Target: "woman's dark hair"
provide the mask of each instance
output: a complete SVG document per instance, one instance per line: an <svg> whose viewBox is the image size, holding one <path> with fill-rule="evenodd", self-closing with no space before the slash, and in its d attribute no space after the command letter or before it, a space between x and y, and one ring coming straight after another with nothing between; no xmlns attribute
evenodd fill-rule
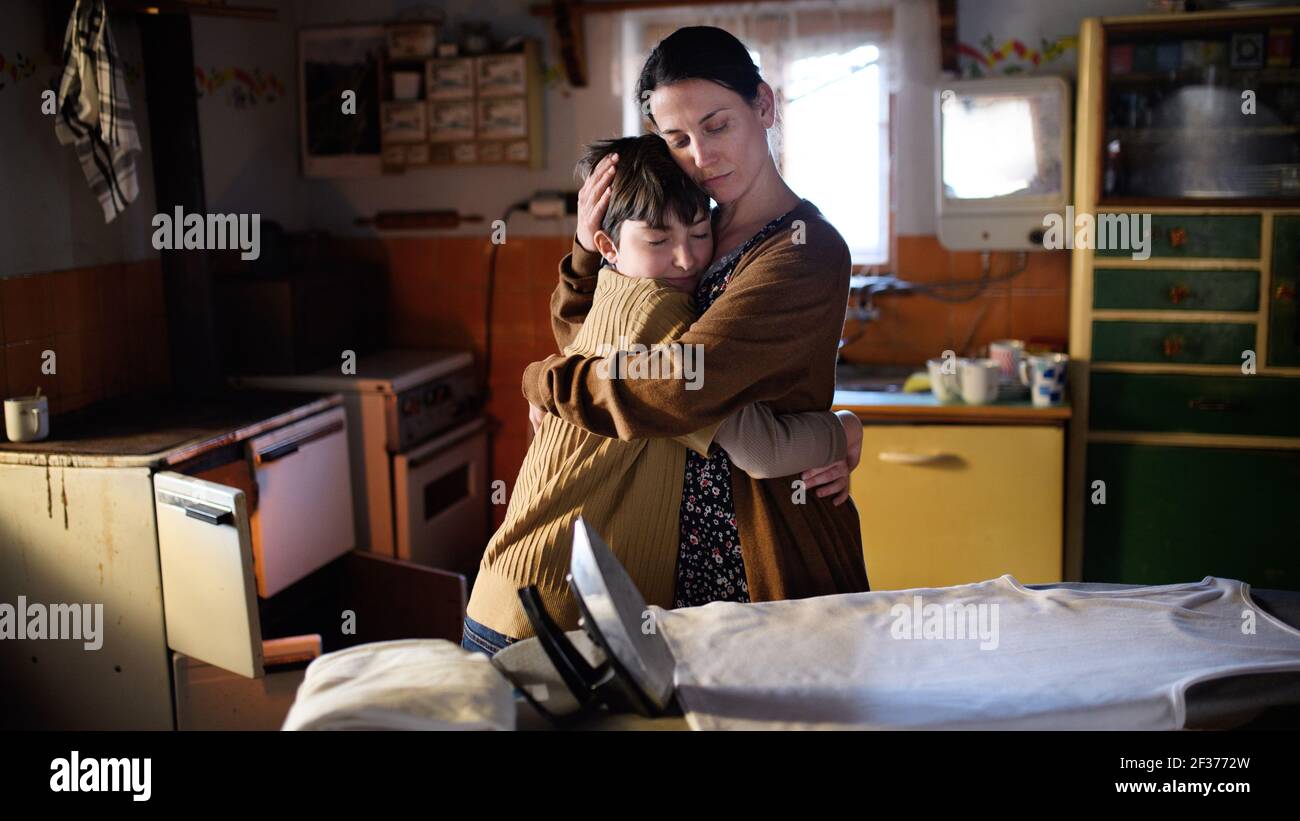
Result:
<svg viewBox="0 0 1300 821"><path fill-rule="evenodd" d="M677 29L657 45L646 60L636 86L636 102L653 121L647 102L650 95L657 87L671 85L685 80L702 79L714 82L735 92L751 105L757 100L759 85L763 80L747 49L739 39L723 29L710 26L694 26Z"/></svg>
<svg viewBox="0 0 1300 821"><path fill-rule="evenodd" d="M666 228L665 217L671 211L687 226L693 225L701 215L709 212L709 195L681 169L673 159L665 141L656 134L596 141L588 145L577 167L577 177L584 181L607 154L616 153L618 157L609 200L601 228L618 245L620 225L626 220L643 221L656 229Z"/></svg>

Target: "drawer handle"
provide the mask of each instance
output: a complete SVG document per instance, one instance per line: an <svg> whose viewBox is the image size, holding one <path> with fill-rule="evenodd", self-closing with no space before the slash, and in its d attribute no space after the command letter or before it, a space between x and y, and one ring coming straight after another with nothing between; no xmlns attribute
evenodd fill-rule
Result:
<svg viewBox="0 0 1300 821"><path fill-rule="evenodd" d="M184 506L186 516L211 525L220 525L233 523L233 517L230 512L222 509L196 502Z"/></svg>
<svg viewBox="0 0 1300 821"><path fill-rule="evenodd" d="M1199 398L1190 399L1188 403L1189 408L1193 410L1215 412L1238 411L1243 407L1240 402L1230 400Z"/></svg>
<svg viewBox="0 0 1300 821"><path fill-rule="evenodd" d="M1186 228L1177 227L1169 229L1169 243L1172 248L1179 248L1186 244L1188 237Z"/></svg>
<svg viewBox="0 0 1300 821"><path fill-rule="evenodd" d="M930 464L948 460L953 457L949 454L940 453L934 454L921 454L891 451L878 453L879 461L892 464L919 465Z"/></svg>
<svg viewBox="0 0 1300 821"><path fill-rule="evenodd" d="M1169 301L1175 305L1179 305L1190 296L1190 291L1187 286L1181 283L1177 283L1170 288L1168 294Z"/></svg>
<svg viewBox="0 0 1300 821"><path fill-rule="evenodd" d="M1184 339L1180 336L1175 335L1171 335L1164 338L1162 342L1163 351L1165 357L1170 358L1177 356L1183 352Z"/></svg>
<svg viewBox="0 0 1300 821"><path fill-rule="evenodd" d="M307 431L273 446L267 450L257 454L255 460L258 465L266 464L286 457L295 453L304 445L332 435L345 429L345 423L339 419L330 424L313 431Z"/></svg>

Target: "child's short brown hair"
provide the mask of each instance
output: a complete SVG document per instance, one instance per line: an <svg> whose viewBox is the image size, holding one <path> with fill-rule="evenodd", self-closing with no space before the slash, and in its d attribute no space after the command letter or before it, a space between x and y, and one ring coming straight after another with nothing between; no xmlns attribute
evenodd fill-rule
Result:
<svg viewBox="0 0 1300 821"><path fill-rule="evenodd" d="M589 144L577 167L579 181L585 181L600 160L613 152L618 155L611 193L601 228L617 245L621 223L627 220L643 221L655 228L665 228L665 215L671 211L688 227L698 220L702 212L707 215L710 201L708 193L688 176L673 159L665 141L655 133L640 136L601 140Z"/></svg>

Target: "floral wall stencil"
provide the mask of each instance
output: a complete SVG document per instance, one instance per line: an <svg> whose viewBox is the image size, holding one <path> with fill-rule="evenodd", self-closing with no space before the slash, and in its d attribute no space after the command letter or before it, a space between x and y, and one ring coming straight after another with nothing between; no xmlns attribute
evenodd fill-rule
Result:
<svg viewBox="0 0 1300 821"><path fill-rule="evenodd" d="M1027 47L1021 40L1014 38L1008 39L1000 46L995 46L994 35L990 34L981 39L979 49L962 42L958 44L958 54L963 58L962 73L965 77L981 77L991 74L1011 75L1038 71L1068 53L1072 62L1077 38L1073 36L1063 36L1051 41L1043 37L1038 48Z"/></svg>
<svg viewBox="0 0 1300 821"><path fill-rule="evenodd" d="M196 65L195 73L198 96L213 95L225 89L227 103L236 108L246 108L262 103L267 104L275 102L285 96L284 84L272 73L263 75L260 69L255 68L250 71L241 68L211 69L206 72Z"/></svg>
<svg viewBox="0 0 1300 821"><path fill-rule="evenodd" d="M0 53L0 91L13 84L30 77L35 73L37 65L31 58L26 56L21 52L15 52L13 59L8 59L4 53Z"/></svg>

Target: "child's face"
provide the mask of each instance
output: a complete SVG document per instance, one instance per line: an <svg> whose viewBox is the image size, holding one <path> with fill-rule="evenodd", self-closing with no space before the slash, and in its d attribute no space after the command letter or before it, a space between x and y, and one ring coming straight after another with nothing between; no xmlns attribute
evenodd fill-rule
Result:
<svg viewBox="0 0 1300 821"><path fill-rule="evenodd" d="M623 275L658 279L679 290L693 292L697 280L712 259L713 245L709 215L705 210L694 224L687 226L673 213L667 214L664 227L657 229L642 221L626 220L620 225L620 241L616 247L604 232L597 232L596 243L605 258Z"/></svg>

